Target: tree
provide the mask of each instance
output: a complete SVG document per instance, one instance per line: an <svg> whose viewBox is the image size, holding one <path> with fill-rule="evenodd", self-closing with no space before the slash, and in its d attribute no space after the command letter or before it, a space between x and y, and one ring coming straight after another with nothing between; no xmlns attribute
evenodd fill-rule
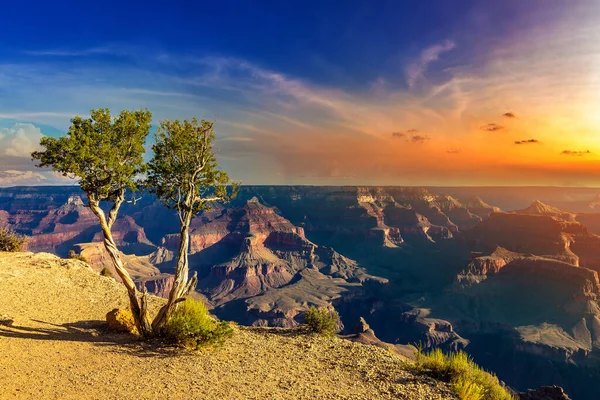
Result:
<svg viewBox="0 0 600 400"><path fill-rule="evenodd" d="M131 307L138 330L143 335L150 334L151 328L146 312L145 295L139 300L135 284L123 265L119 251L112 236L111 229L116 220L120 207L125 200L126 190L137 190L135 179L144 169L144 144L150 130L151 114L148 110L123 111L113 119L109 109L98 109L90 111L90 118L85 119L79 116L73 118L67 135L59 138L43 137L40 143L46 150L32 152L32 158L39 161L38 167L49 167L65 176L79 179L80 188L87 194L88 206L98 218L104 237L104 244L117 272L127 289ZM112 204L107 214L101 206L102 201Z"/></svg>
<svg viewBox="0 0 600 400"><path fill-rule="evenodd" d="M169 319L179 302L183 301L190 291L194 290L197 283L197 274L189 278L188 252L189 246L189 228L192 217L202 211L210 209L213 202L227 202L237 193L237 184L232 184L228 191L229 176L218 168L213 147L214 135L212 122L194 119L190 121L167 120L160 123L153 148L154 155L148 164L148 173L145 186L158 197L168 208L176 210L180 221L180 242L178 252L175 281L169 295L167 302L161 309L151 325L155 333L159 333Z"/></svg>

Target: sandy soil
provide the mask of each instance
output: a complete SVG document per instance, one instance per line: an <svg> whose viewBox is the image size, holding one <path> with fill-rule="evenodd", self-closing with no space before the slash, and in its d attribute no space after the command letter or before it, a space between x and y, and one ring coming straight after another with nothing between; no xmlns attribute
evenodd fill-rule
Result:
<svg viewBox="0 0 600 400"><path fill-rule="evenodd" d="M385 350L340 339L303 335L287 330L249 328L236 328L234 336L223 347L206 349L196 352L145 344L128 335L106 331L104 316L111 309L128 305L123 287L110 278L101 277L80 261L61 259L49 254L15 253L0 253L0 318L4 313L14 319L12 326L0 325L0 399L304 399L455 399L446 384L410 372L405 363ZM155 306L161 301L153 298Z"/></svg>

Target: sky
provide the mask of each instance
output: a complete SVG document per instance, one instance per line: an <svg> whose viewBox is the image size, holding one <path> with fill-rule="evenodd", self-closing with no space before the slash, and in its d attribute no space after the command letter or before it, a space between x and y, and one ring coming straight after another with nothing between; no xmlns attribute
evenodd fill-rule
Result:
<svg viewBox="0 0 600 400"><path fill-rule="evenodd" d="M74 115L88 116L90 109L107 107L114 111L149 108L155 124L164 119L197 117L215 121L216 149L220 165L233 179L249 184L465 186L523 185L600 186L600 0L531 0L265 1L106 1L95 3L56 0L3 3L0 25L0 186L74 184L50 171L36 168L29 156L44 135L55 136L65 134Z"/></svg>

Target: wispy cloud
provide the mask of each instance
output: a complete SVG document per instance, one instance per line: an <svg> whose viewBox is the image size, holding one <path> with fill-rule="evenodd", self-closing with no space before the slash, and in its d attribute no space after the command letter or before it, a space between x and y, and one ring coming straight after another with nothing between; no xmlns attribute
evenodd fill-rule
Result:
<svg viewBox="0 0 600 400"><path fill-rule="evenodd" d="M121 52L117 50L117 48L113 46L107 46L105 47L95 47L83 49L55 49L33 50L29 50L23 51L24 54L32 56L39 56L62 57L78 57L96 55L117 54L121 54Z"/></svg>
<svg viewBox="0 0 600 400"><path fill-rule="evenodd" d="M7 170L2 170L0 173L0 186L23 185L33 185L42 183L48 180L46 177L40 173L35 172L31 171Z"/></svg>
<svg viewBox="0 0 600 400"><path fill-rule="evenodd" d="M62 112L47 112L42 111L38 112L22 112L4 113L0 113L0 118L7 119L22 119L44 117L71 118L76 113Z"/></svg>
<svg viewBox="0 0 600 400"><path fill-rule="evenodd" d="M421 79L422 79L430 64L438 60L442 54L452 50L457 46L452 40L447 40L443 42L424 49L417 60L413 63L409 65L406 72L407 76L407 83L409 87L413 87Z"/></svg>
<svg viewBox="0 0 600 400"><path fill-rule="evenodd" d="M513 142L518 145L527 144L538 144L540 143L539 140L535 139L530 139L526 140L520 140Z"/></svg>
<svg viewBox="0 0 600 400"><path fill-rule="evenodd" d="M580 151L574 150L564 150L560 153L563 155L574 156L582 156L591 154L591 151L589 150Z"/></svg>
<svg viewBox="0 0 600 400"><path fill-rule="evenodd" d="M504 126L493 123L490 123L480 127L480 129L485 130L483 131L494 132L506 129L505 128Z"/></svg>
<svg viewBox="0 0 600 400"><path fill-rule="evenodd" d="M427 136L421 135L415 135L411 137L411 141L414 143L422 143L431 139Z"/></svg>

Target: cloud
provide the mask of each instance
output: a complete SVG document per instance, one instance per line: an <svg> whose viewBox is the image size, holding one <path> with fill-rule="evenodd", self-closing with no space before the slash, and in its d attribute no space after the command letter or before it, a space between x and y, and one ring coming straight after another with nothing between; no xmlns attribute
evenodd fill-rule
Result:
<svg viewBox="0 0 600 400"><path fill-rule="evenodd" d="M416 134L420 132L418 129L417 129L411 128L413 129L409 129L403 132L401 131L392 132L392 137L399 138L403 138L411 136L416 136Z"/></svg>
<svg viewBox="0 0 600 400"><path fill-rule="evenodd" d="M18 184L25 185L31 185L43 182L47 180L45 176L40 173L29 171L7 170L3 171L0 171L0 186L5 186Z"/></svg>
<svg viewBox="0 0 600 400"><path fill-rule="evenodd" d="M565 150L561 152L561 155L578 156L582 156L591 154L591 152L590 150L580 151L569 150Z"/></svg>
<svg viewBox="0 0 600 400"><path fill-rule="evenodd" d="M493 132L505 129L505 127L504 126L493 123L489 123L489 124L482 126L480 129L491 132Z"/></svg>
<svg viewBox="0 0 600 400"><path fill-rule="evenodd" d="M122 54L115 47L109 46L103 47L96 47L84 49L74 50L76 49L58 49L36 50L29 50L23 51L23 54L34 56L64 57L76 57L96 55L115 54Z"/></svg>
<svg viewBox="0 0 600 400"><path fill-rule="evenodd" d="M515 114L511 112L507 112L503 114L504 117L512 119L517 118Z"/></svg>
<svg viewBox="0 0 600 400"><path fill-rule="evenodd" d="M530 139L526 140L522 140L513 142L517 145L526 144L535 144L540 143L539 140L535 139Z"/></svg>
<svg viewBox="0 0 600 400"><path fill-rule="evenodd" d="M414 135L411 137L411 141L414 143L422 143L430 139L429 138L429 137L422 135Z"/></svg>
<svg viewBox="0 0 600 400"><path fill-rule="evenodd" d="M424 78L424 74L427 70L430 64L438 60L441 55L454 49L456 46L454 42L449 40L447 40L439 44L434 45L423 50L420 55L418 60L408 66L406 73L407 75L407 83L409 87L413 87L420 79Z"/></svg>
<svg viewBox="0 0 600 400"><path fill-rule="evenodd" d="M5 119L22 119L42 117L57 117L64 118L68 119L74 116L76 113L69 113L49 112L41 111L39 112L24 112L4 113L0 113L0 118Z"/></svg>
<svg viewBox="0 0 600 400"><path fill-rule="evenodd" d="M422 143L430 139L428 136L419 134L420 130L412 128L407 130L403 132L397 131L392 133L392 137L399 139L406 138L407 142L416 143Z"/></svg>
<svg viewBox="0 0 600 400"><path fill-rule="evenodd" d="M15 123L7 127L0 128L0 186L28 185L49 184L72 184L73 180L61 176L61 175L46 168L42 169L36 168L34 163L31 159L31 152L39 149L39 142L43 135L41 128L30 123Z"/></svg>
<svg viewBox="0 0 600 400"><path fill-rule="evenodd" d="M0 128L0 156L8 156L29 158L31 152L38 149L40 140L43 136L41 130L32 124L28 123L16 123L12 128Z"/></svg>
<svg viewBox="0 0 600 400"><path fill-rule="evenodd" d="M249 142L254 140L253 138L249 137L244 137L238 136L240 137L228 137L218 138L219 141L223 141L242 142Z"/></svg>
<svg viewBox="0 0 600 400"><path fill-rule="evenodd" d="M446 153L451 154L459 154L461 153L461 149L455 148L451 148L453 149L448 149L447 148Z"/></svg>

